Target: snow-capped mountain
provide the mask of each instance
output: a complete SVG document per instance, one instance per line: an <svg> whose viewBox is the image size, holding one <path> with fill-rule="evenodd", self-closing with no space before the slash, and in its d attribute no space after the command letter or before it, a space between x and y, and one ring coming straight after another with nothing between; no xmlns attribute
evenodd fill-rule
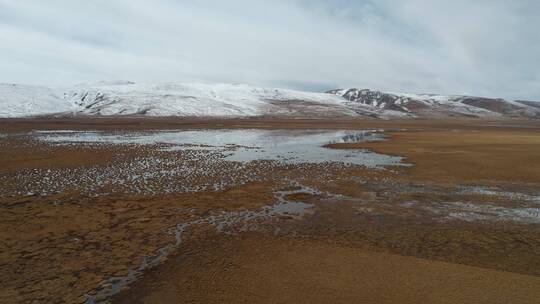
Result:
<svg viewBox="0 0 540 304"><path fill-rule="evenodd" d="M410 114L414 116L456 116L475 117L498 116L519 117L540 118L540 103L533 102L513 101L509 101L502 99L496 99L470 96L452 95L448 96L444 95L422 94L394 93L352 88L353 89L341 89L329 91L328 93L343 97L349 103L353 104L355 103L378 108L382 110L391 110Z"/></svg>
<svg viewBox="0 0 540 304"><path fill-rule="evenodd" d="M0 84L0 117L20 117L52 114L62 112L66 112L75 111L77 107L63 99L61 94L56 90L46 87L25 85L13 84Z"/></svg>
<svg viewBox="0 0 540 304"><path fill-rule="evenodd" d="M364 117L390 119L441 116L486 117L499 117L504 116L517 117L540 118L540 107L535 102L511 101L465 96L450 96L419 94L392 93L360 89L343 89L320 93L257 87L240 84L194 84L174 83L140 84L126 81L90 83L64 88L54 88L9 84L0 84L0 117L21 117L51 115L91 115L116 116L120 115L139 116L225 117L242 117L265 116L294 117Z"/></svg>
<svg viewBox="0 0 540 304"><path fill-rule="evenodd" d="M84 85L78 86L64 93L64 98L80 108L79 113L91 115L136 115L159 116L220 116L224 117L269 115L280 112L280 103L286 102L301 101L315 104L336 105L342 104L342 98L322 93L312 93L280 89L271 89L255 87L239 84L182 84L172 83L152 84L117 83L113 84Z"/></svg>

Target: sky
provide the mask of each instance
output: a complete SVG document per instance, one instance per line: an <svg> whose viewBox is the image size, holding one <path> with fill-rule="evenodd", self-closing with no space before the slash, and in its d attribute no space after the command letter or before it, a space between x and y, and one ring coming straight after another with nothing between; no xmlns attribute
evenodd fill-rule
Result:
<svg viewBox="0 0 540 304"><path fill-rule="evenodd" d="M419 93L462 94L515 99L540 100L540 0L455 0L451 1L433 0L355 0L272 0L183 1L165 0L0 0L0 82L48 85L68 85L106 80L129 80L137 82L205 82L245 83L253 85L316 91L350 87Z"/></svg>

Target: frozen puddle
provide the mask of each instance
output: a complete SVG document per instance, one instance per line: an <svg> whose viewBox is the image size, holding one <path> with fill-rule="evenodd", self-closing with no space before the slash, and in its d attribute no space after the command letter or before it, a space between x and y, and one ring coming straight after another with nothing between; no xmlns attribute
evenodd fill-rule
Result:
<svg viewBox="0 0 540 304"><path fill-rule="evenodd" d="M475 194L496 196L503 197L511 199L525 201L533 203L540 203L540 193L530 194L507 191L503 191L496 188L485 187L473 186L465 186L461 188L460 193L465 194Z"/></svg>
<svg viewBox="0 0 540 304"><path fill-rule="evenodd" d="M540 224L540 208L509 208L491 205L483 205L458 202L449 202L444 204L444 208L448 213L447 218L452 219L457 219L467 221L483 220L502 221L507 221L530 224Z"/></svg>
<svg viewBox="0 0 540 304"><path fill-rule="evenodd" d="M401 205L410 208L415 206L422 209L438 215L447 220L460 220L469 222L478 221L505 221L514 223L529 224L540 224L540 208L534 207L519 207L513 208L500 206L489 204L483 204L468 202L448 202L434 203L429 206L417 206L417 204L413 202L409 202Z"/></svg>
<svg viewBox="0 0 540 304"><path fill-rule="evenodd" d="M348 149L330 149L322 146L333 143L353 143L383 140L382 134L375 130L350 131L306 130L270 130L243 129L239 130L200 130L178 131L160 131L112 133L93 131L89 132L64 130L60 132L48 131L40 131L32 133L40 140L57 144L75 144L79 143L94 144L112 144L163 145L162 150L172 152L186 150L209 150L222 153L227 161L248 162L258 160L270 160L289 164L338 162L369 167L376 167L396 165L408 165L401 162L401 157L385 155L364 150Z"/></svg>

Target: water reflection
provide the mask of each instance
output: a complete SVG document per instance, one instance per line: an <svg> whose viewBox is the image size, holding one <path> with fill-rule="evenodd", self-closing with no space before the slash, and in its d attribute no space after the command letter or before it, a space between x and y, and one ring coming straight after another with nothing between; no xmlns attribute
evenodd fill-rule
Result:
<svg viewBox="0 0 540 304"><path fill-rule="evenodd" d="M346 149L329 149L322 146L331 143L354 143L379 140L383 139L381 132L372 130L349 131L345 130L273 130L239 129L237 130L203 130L175 131L126 132L120 133L90 132L39 132L35 133L39 139L52 143L62 144L85 143L118 144L138 144L142 145L159 144L166 145L162 149L170 152L194 149L201 149L222 152L226 160L244 162L260 160L271 160L286 163L316 163L337 162L374 167L393 165L403 165L401 157L385 155L362 150Z"/></svg>

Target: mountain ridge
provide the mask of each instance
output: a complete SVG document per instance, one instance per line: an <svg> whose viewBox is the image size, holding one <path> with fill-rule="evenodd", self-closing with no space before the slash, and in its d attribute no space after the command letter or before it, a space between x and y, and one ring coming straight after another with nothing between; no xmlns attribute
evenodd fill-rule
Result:
<svg viewBox="0 0 540 304"><path fill-rule="evenodd" d="M129 81L107 81L90 84L80 84L68 87L51 87L14 84L0 84L0 117L25 117L58 115L83 116L166 116L189 117L254 117L258 116L297 117L352 117L385 119L431 117L515 117L540 119L540 103L529 101L508 101L503 99L455 95L395 93L353 88L332 90L323 93L259 87L242 84L211 84L166 82L162 83L136 83Z"/></svg>
<svg viewBox="0 0 540 304"><path fill-rule="evenodd" d="M351 103L358 103L383 109L391 109L421 116L439 115L446 114L452 116L457 116L461 115L468 116L502 116L517 117L540 118L540 112L536 109L539 108L531 102L526 102L510 101L500 98L492 98L462 95L413 94L409 93L399 93L376 91L368 89L361 89L351 88L349 89L340 89L328 91L327 93L334 94L342 97Z"/></svg>

